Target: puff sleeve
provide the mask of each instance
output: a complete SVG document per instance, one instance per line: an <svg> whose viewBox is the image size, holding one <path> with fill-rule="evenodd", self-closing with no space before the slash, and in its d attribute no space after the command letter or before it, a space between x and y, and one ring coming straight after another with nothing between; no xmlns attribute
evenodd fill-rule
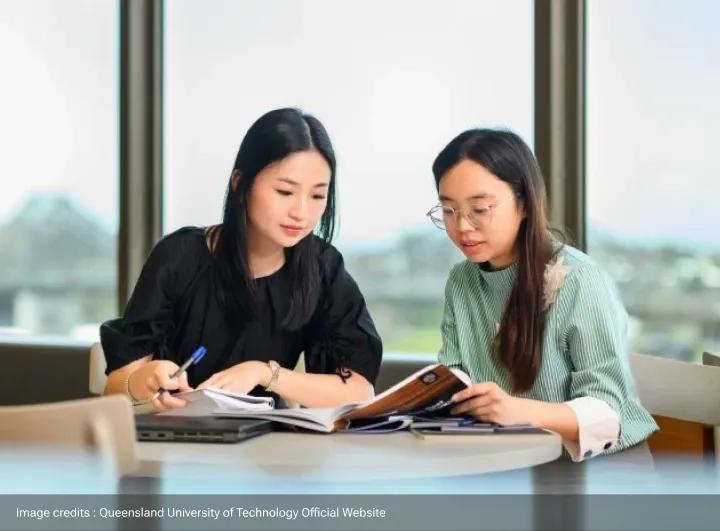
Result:
<svg viewBox="0 0 720 531"><path fill-rule="evenodd" d="M319 373L338 373L343 378L349 375L348 369L361 374L373 385L377 376L382 356L382 343L369 313L363 296L354 280L345 268L343 259L338 251L331 247L323 255L321 262L323 282L322 296L319 302L317 311L305 340L305 359L308 372Z"/></svg>

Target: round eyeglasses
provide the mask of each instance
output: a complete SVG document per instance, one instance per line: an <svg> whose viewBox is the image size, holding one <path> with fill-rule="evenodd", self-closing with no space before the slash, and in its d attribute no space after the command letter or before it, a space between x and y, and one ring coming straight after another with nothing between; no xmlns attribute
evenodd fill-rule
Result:
<svg viewBox="0 0 720 531"><path fill-rule="evenodd" d="M430 209L426 214L437 228L443 230L447 230L448 223L458 223L458 216L463 215L473 228L478 230L482 230L490 225L494 210L511 199L513 196L493 205L470 205L464 208L459 209L439 204Z"/></svg>

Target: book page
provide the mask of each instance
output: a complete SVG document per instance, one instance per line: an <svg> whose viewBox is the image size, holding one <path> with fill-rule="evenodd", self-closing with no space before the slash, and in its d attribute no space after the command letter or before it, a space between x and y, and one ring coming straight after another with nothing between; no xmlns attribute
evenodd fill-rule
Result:
<svg viewBox="0 0 720 531"><path fill-rule="evenodd" d="M274 407L274 400L270 397L259 397L240 394L216 388L206 388L180 393L173 396L189 401L184 408L173 409L158 413L158 415L185 416L211 416L214 410L220 408L235 411L271 411Z"/></svg>
<svg viewBox="0 0 720 531"><path fill-rule="evenodd" d="M365 419L374 417L421 412L433 413L447 406L452 395L465 388L470 380L466 374L456 369L452 369L440 364L434 364L426 367L409 376L383 393L370 400L357 404L348 404L335 408L310 408L280 409L262 412L236 410L220 407L213 411L213 415L223 417L262 418L318 431L329 432L345 428L349 422L355 419Z"/></svg>
<svg viewBox="0 0 720 531"><path fill-rule="evenodd" d="M358 406L356 404L348 404L335 408L303 408L277 409L270 411L242 411L219 408L213 411L213 415L219 417L248 418L255 418L275 421L316 431L331 432L335 430L336 426L336 421L343 415Z"/></svg>

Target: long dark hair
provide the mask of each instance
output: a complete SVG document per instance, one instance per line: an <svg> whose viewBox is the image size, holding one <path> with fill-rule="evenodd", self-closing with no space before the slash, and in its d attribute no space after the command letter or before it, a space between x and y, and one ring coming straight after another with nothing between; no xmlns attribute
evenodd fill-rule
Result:
<svg viewBox="0 0 720 531"><path fill-rule="evenodd" d="M531 150L519 136L507 130L483 129L472 129L462 133L452 140L435 159L432 168L438 190L443 176L454 166L462 160L474 161L508 184L515 193L515 198L524 207L525 217L520 225L516 242L518 251L517 280L509 297L499 329L493 344L493 356L510 374L513 391L518 392L528 391L533 385L540 370L542 358L542 338L544 326L543 297L545 268L553 256L553 248L550 236L550 227L546 211L546 189L540 168Z"/></svg>
<svg viewBox="0 0 720 531"><path fill-rule="evenodd" d="M317 238L311 234L286 251L286 260L290 266L291 295L289 309L281 324L288 329L297 329L309 321L317 305L321 282L318 258L324 246L332 241L335 227L335 189L336 161L334 151L326 130L319 120L294 108L284 108L271 111L263 115L250 127L242 141L233 166L233 173L240 173L233 190L233 175L229 180L225 200L222 229L212 234L212 240L217 233L217 241L214 253L214 270L216 274L218 295L230 318L249 319L257 315L254 282L250 270L248 256L248 198L257 174L269 165L297 152L316 149L328 163L331 173L327 194L326 208L316 231Z"/></svg>

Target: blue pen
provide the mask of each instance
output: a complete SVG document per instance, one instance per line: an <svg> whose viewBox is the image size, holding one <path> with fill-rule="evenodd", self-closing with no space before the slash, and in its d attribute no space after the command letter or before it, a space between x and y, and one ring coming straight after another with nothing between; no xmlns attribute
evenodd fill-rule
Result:
<svg viewBox="0 0 720 531"><path fill-rule="evenodd" d="M175 373L170 376L170 378L174 378L178 377L184 373L190 365L195 365L203 358L207 351L205 347L199 346L193 353L178 369ZM161 388L154 394L152 399L158 398L162 394L167 391Z"/></svg>

